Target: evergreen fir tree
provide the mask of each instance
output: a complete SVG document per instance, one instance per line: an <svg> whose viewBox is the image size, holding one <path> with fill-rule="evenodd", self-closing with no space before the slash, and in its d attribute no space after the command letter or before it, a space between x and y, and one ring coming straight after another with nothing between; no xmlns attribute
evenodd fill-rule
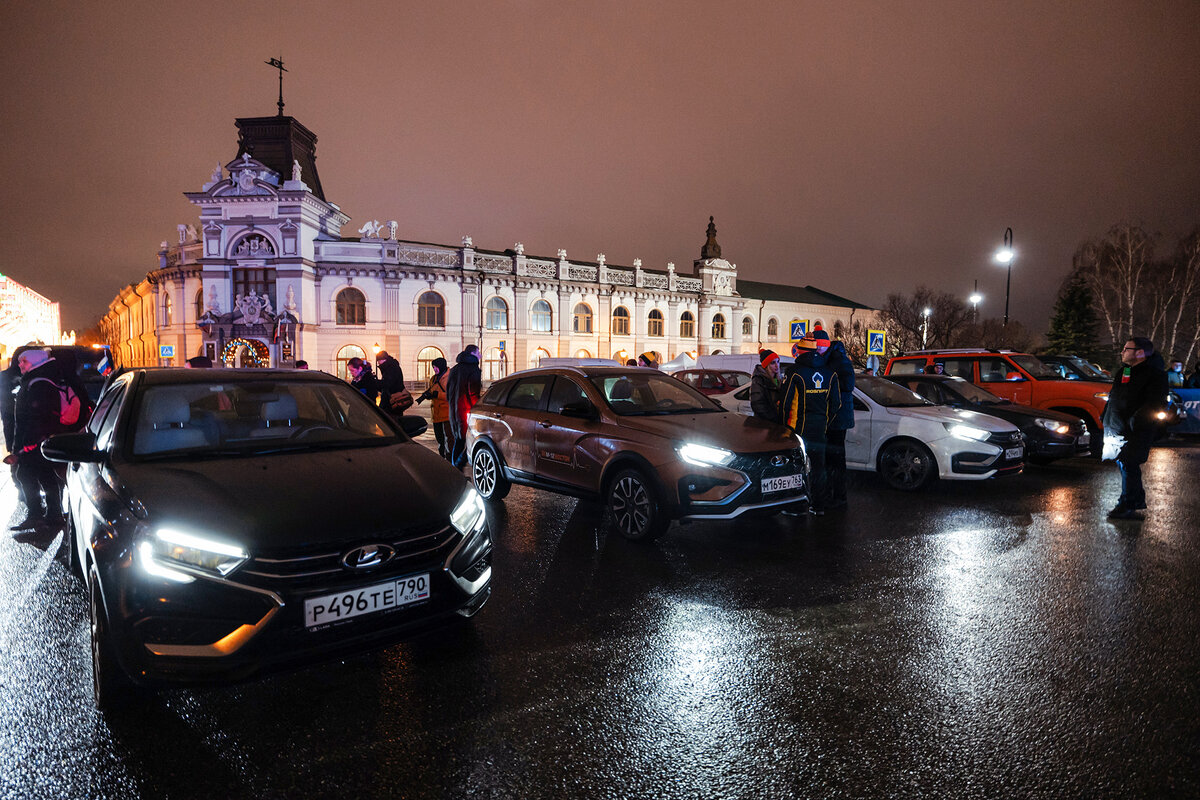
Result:
<svg viewBox="0 0 1200 800"><path fill-rule="evenodd" d="M1057 354L1076 354L1092 361L1107 354L1107 350L1101 348L1098 339L1098 317L1095 311L1092 292L1080 273L1074 271L1063 284L1056 302L1047 335L1047 352Z"/></svg>

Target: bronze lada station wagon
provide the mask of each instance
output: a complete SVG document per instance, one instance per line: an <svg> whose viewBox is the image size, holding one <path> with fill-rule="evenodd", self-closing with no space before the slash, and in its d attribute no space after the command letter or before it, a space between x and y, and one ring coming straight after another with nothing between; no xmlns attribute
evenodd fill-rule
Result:
<svg viewBox="0 0 1200 800"><path fill-rule="evenodd" d="M749 512L776 513L790 507L801 511L808 507L807 459L801 442L789 428L727 411L685 383L652 369L594 366L525 370L493 383L470 414L468 440L474 482L486 501L503 499L514 482L574 496L601 498L608 507L617 530L630 539L650 539L662 534L673 519L730 519Z"/></svg>

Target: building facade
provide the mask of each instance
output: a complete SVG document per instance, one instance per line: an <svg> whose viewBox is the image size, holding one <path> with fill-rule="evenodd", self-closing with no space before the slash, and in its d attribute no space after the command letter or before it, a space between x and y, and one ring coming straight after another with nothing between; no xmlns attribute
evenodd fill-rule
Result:
<svg viewBox="0 0 1200 800"><path fill-rule="evenodd" d="M19 346L34 342L50 345L74 344L74 333L62 333L61 328L59 304L7 276L0 274L0 360L7 366L10 355Z"/></svg>
<svg viewBox="0 0 1200 800"><path fill-rule="evenodd" d="M428 244L399 238L396 222L369 221L349 236L350 217L324 197L316 171L315 136L291 117L239 118L239 157L215 170L200 191L184 193L200 212L197 225L178 225L178 243L161 243L157 268L114 298L101 324L104 335L122 366L180 365L189 357L202 354L228 366L292 366L298 360L344 377L346 360L386 350L399 360L409 380L423 380L437 356L450 361L469 343L480 345L485 380L536 365L543 357L601 357L625 360L651 350L663 361L682 355L755 352L762 347L788 352L798 323L830 329L874 312L866 306L814 289L739 280L737 266L722 257L712 217L700 255L687 274L669 263L663 270L609 264L602 253L593 261L571 260L562 249L552 258L526 254L521 242L506 250L481 249L466 235L458 245Z"/></svg>

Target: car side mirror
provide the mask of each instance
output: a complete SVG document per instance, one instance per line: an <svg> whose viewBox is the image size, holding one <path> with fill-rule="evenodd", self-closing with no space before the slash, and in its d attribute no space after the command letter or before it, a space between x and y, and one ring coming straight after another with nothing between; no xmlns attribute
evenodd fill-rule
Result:
<svg viewBox="0 0 1200 800"><path fill-rule="evenodd" d="M421 435L428 429L428 425L423 417L415 415L403 415L398 418L400 426L406 435L412 438Z"/></svg>
<svg viewBox="0 0 1200 800"><path fill-rule="evenodd" d="M54 435L46 439L41 445L41 453L48 460L60 462L73 462L96 463L102 462L107 455L95 448L95 435L89 432L74 432Z"/></svg>
<svg viewBox="0 0 1200 800"><path fill-rule="evenodd" d="M1025 381L1024 377L1019 373L1014 371L1006 374L1005 380L1010 382Z"/></svg>
<svg viewBox="0 0 1200 800"><path fill-rule="evenodd" d="M598 413L595 407L590 401L583 400L573 402L564 404L560 412L563 416L582 419L593 419L597 417Z"/></svg>

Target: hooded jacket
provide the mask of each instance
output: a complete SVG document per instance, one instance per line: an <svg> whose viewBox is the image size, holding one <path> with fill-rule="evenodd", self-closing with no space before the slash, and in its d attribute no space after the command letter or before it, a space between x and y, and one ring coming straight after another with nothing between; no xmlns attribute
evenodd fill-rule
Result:
<svg viewBox="0 0 1200 800"><path fill-rule="evenodd" d="M1121 456L1144 462L1148 457L1156 426L1155 413L1166 407L1168 388L1165 367L1162 357L1157 353L1152 353L1146 359L1130 368L1128 382L1124 380L1124 367L1116 371L1102 419L1105 430L1124 437L1128 441Z"/></svg>
<svg viewBox="0 0 1200 800"><path fill-rule="evenodd" d="M777 423L781 422L780 405L782 389L780 381L773 377L761 363L754 367L751 379L750 397L752 410L755 417Z"/></svg>
<svg viewBox="0 0 1200 800"><path fill-rule="evenodd" d="M55 359L51 358L26 372L21 378L20 389L15 400L14 413L15 428L12 452L19 453L24 450L36 447L48 437L66 430L60 422L61 394L58 387L64 385L59 365Z"/></svg>
<svg viewBox="0 0 1200 800"><path fill-rule="evenodd" d="M447 387L450 415L449 421L451 432L457 440L465 438L467 427L467 416L471 408L479 401L481 389L481 374L478 357L471 351L465 350L456 357L456 365L450 372Z"/></svg>
<svg viewBox="0 0 1200 800"><path fill-rule="evenodd" d="M825 439L827 429L841 406L841 396L836 373L829 367L826 357L811 350L801 350L794 365L789 368L782 409L782 422L805 439Z"/></svg>
<svg viewBox="0 0 1200 800"><path fill-rule="evenodd" d="M837 386L839 393L839 406L829 425L830 430L847 430L853 428L855 424L853 401L853 392L855 384L855 375L853 363L846 353L844 344L840 341L834 341L825 355L829 368L837 375Z"/></svg>

